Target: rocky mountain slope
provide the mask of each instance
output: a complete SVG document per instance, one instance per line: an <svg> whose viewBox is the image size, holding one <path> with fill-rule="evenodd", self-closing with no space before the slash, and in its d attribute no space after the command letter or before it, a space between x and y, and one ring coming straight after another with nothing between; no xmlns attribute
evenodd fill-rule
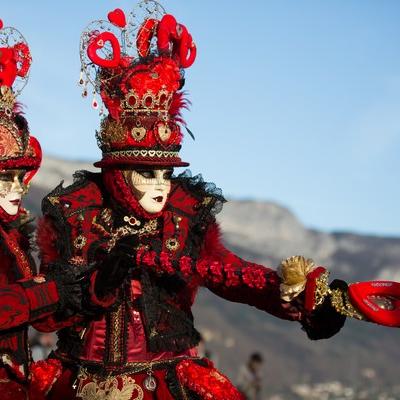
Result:
<svg viewBox="0 0 400 400"><path fill-rule="evenodd" d="M378 387L382 385L395 385L398 380L398 363L400 358L399 331L349 320L342 332L331 340L316 342L309 341L296 323L281 321L255 309L246 306L223 301L204 289L200 294L195 309L195 318L219 367L234 379L239 366L246 358L249 353L255 350L261 351L265 357L265 382L268 386L267 393L288 392L294 384L337 380L353 386ZM227 246L243 257L267 265L276 266L281 259L291 255L302 254L312 258L320 264L328 266L333 276L352 281L380 278L400 280L400 239L358 235L347 233L325 233L308 229L288 210L276 204L266 202L232 201L227 204L219 217ZM47 158L31 189L26 205L37 213L40 208L40 199L63 179L68 183L74 170L91 167L84 163L73 163L55 159Z"/></svg>

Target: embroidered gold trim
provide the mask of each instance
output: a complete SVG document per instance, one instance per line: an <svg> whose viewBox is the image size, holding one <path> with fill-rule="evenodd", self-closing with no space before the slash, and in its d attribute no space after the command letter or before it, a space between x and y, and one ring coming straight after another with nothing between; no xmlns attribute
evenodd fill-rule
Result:
<svg viewBox="0 0 400 400"><path fill-rule="evenodd" d="M117 362L121 361L122 356L121 351L121 342L123 338L123 333L121 329L122 327L121 321L123 314L122 305L120 305L116 311L111 313L111 320L110 341L112 345L112 351L110 355L111 362Z"/></svg>
<svg viewBox="0 0 400 400"><path fill-rule="evenodd" d="M130 157L141 157L148 158L146 157L155 158L175 158L179 156L179 152L175 151L151 150L147 150L143 149L141 150L122 150L118 151L106 152L104 154L105 157L109 157L114 159Z"/></svg>
<svg viewBox="0 0 400 400"><path fill-rule="evenodd" d="M100 379L92 375L87 374L84 370L81 370L78 377L79 381L79 385L77 390L76 397L80 398L83 400L144 400L144 394L143 390L136 382L133 378L125 375L115 377L111 377L104 379Z"/></svg>
<svg viewBox="0 0 400 400"><path fill-rule="evenodd" d="M106 146L109 149L112 143L125 142L126 137L126 133L125 129L121 124L116 121L106 118L101 121L100 138L101 144Z"/></svg>
<svg viewBox="0 0 400 400"><path fill-rule="evenodd" d="M4 111L7 116L11 116L14 105L16 101L16 99L10 87L4 85L0 87L0 111Z"/></svg>

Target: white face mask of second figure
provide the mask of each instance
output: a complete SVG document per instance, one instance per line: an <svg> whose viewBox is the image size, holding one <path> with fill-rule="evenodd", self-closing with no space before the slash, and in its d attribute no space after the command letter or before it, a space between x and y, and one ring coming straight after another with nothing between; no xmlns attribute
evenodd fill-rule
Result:
<svg viewBox="0 0 400 400"><path fill-rule="evenodd" d="M164 209L171 187L171 178L173 171L172 169L143 169L141 170L128 170L124 171L125 180L131 188L140 205L142 206L145 211L151 214L158 213Z"/></svg>
<svg viewBox="0 0 400 400"><path fill-rule="evenodd" d="M0 206L8 215L14 216L18 213L21 202L22 197L24 190L22 181L26 171L20 170L6 170L4 171L0 171Z"/></svg>

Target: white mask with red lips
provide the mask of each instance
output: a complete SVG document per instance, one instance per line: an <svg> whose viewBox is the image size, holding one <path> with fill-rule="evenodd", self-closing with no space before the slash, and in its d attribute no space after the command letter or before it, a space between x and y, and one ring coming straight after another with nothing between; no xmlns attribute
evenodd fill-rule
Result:
<svg viewBox="0 0 400 400"><path fill-rule="evenodd" d="M6 170L4 171L0 171L0 206L8 215L13 216L18 214L21 203L22 197L25 191L24 189L23 180L26 171L22 170Z"/></svg>
<svg viewBox="0 0 400 400"><path fill-rule="evenodd" d="M126 181L132 190L141 207L149 214L156 214L162 211L167 201L167 199L171 189L171 178L173 171L172 169L144 169L142 170L127 170L123 172Z"/></svg>

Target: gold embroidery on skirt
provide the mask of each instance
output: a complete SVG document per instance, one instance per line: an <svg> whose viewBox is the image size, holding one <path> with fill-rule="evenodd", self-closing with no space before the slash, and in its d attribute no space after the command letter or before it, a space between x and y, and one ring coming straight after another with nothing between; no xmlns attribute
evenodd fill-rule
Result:
<svg viewBox="0 0 400 400"><path fill-rule="evenodd" d="M98 379L93 376L88 376L85 372L81 372L79 376L79 385L76 396L81 398L83 400L143 400L144 396L142 388L137 384L133 378L124 375L117 377L110 377L103 380ZM89 378L91 381L87 382Z"/></svg>

